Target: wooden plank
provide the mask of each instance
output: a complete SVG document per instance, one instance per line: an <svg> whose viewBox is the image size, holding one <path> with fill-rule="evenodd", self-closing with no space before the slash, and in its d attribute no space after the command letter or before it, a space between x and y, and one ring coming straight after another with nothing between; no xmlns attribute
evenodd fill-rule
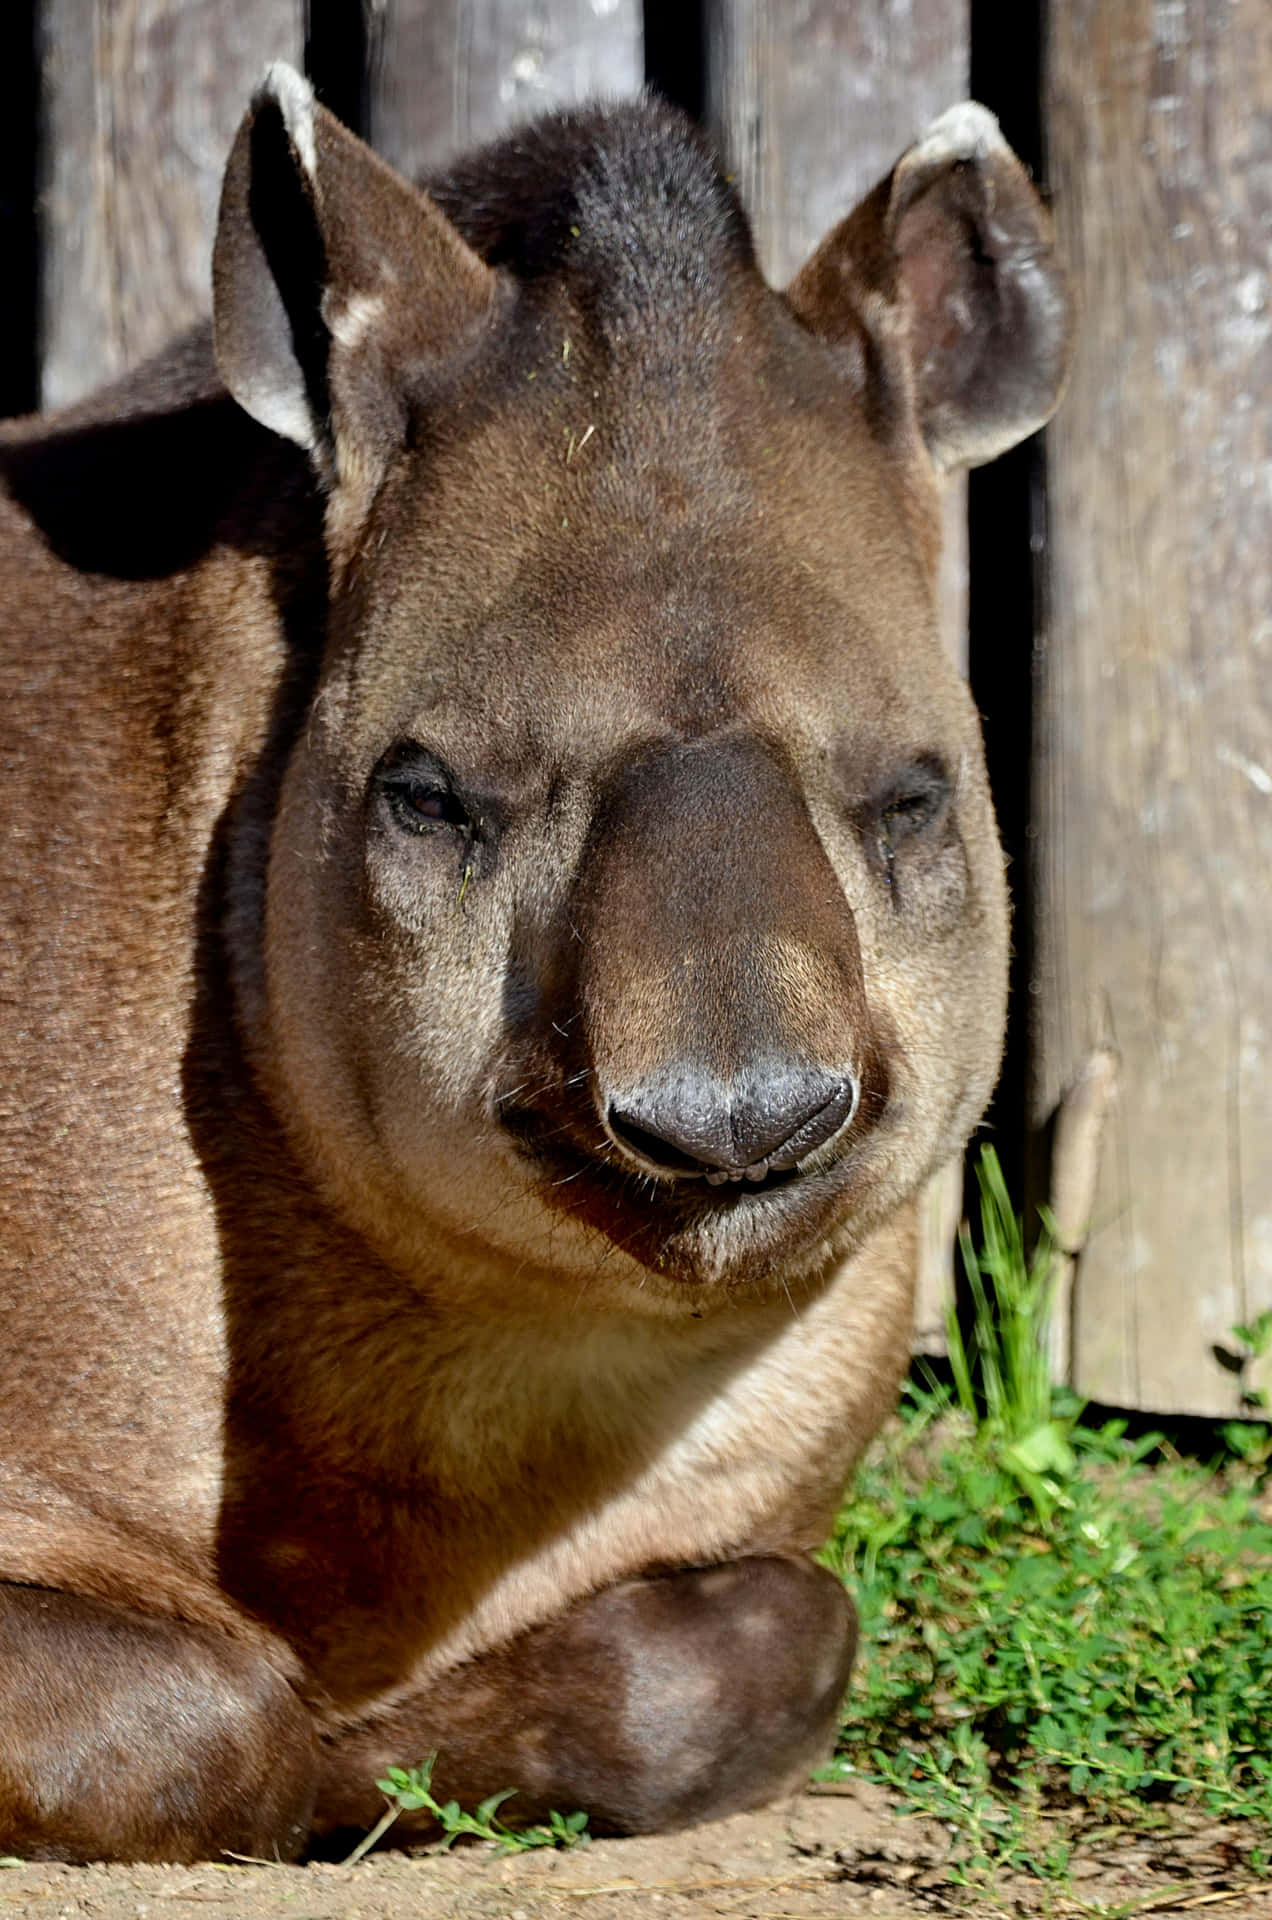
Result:
<svg viewBox="0 0 1272 1920"><path fill-rule="evenodd" d="M955 1253L957 1232L964 1205L964 1171L962 1158L947 1163L930 1179L922 1197L919 1220L919 1235L911 1348L916 1355L943 1355L947 1350L947 1310L955 1295Z"/></svg>
<svg viewBox="0 0 1272 1920"><path fill-rule="evenodd" d="M1046 65L1049 164L1063 244L1078 275L1084 313L1076 368L1050 444L1053 579L1038 728L1038 1118L1048 1112L1090 1046L1109 1039L1121 1055L1121 1092L1110 1122L1090 1241L1075 1284L1074 1382L1085 1394L1119 1404L1221 1416L1238 1411L1241 1382L1212 1351L1235 1346L1228 1329L1272 1302L1272 788L1272 117L1272 8L1260 0L1069 0L1051 9Z"/></svg>
<svg viewBox="0 0 1272 1920"><path fill-rule="evenodd" d="M630 95L643 84L643 58L639 0L550 0L550 4L532 4L530 0L372 0L368 15L369 61L367 131L372 144L404 174L417 177L457 150L485 140L541 110L600 95Z"/></svg>
<svg viewBox="0 0 1272 1920"><path fill-rule="evenodd" d="M707 91L709 120L753 217L760 260L773 284L785 285L823 236L891 167L901 151L945 108L968 94L969 0L861 0L849 7L832 0L708 0ZM934 1353L944 1349L944 1309L954 1280L952 1227L961 1206L961 1173L956 1166L935 1176L924 1203L916 1300L915 1350ZM948 646L966 666L967 576L965 484L957 479L946 488L946 532L940 615Z"/></svg>
<svg viewBox="0 0 1272 1920"><path fill-rule="evenodd" d="M35 66L34 25L31 0L8 0L0 9L0 258L3 262L4 293L0 301L0 416L30 412L37 402L34 338L36 327L36 231L34 213L37 82Z"/></svg>
<svg viewBox="0 0 1272 1920"><path fill-rule="evenodd" d="M44 0L39 23L42 95L41 306L41 395L46 407L65 403L138 362L208 308L210 252L222 169L235 127L267 61L281 56L299 65L303 50L303 0Z"/></svg>
<svg viewBox="0 0 1272 1920"><path fill-rule="evenodd" d="M710 119L753 214L761 263L776 284L786 284L826 232L888 171L902 149L942 110L968 93L969 11L966 0L860 0L848 7L835 0L708 0L708 106Z"/></svg>

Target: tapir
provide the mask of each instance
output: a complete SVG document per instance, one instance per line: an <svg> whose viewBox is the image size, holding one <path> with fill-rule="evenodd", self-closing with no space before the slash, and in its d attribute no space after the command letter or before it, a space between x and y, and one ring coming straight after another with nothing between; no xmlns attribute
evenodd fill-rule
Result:
<svg viewBox="0 0 1272 1920"><path fill-rule="evenodd" d="M213 261L213 321L104 393L0 438L3 942L0 946L0 1852L58 1860L297 1856L377 1819L383 1769L435 1756L435 1792L465 1803L510 1787L509 1819L582 1808L600 1832L655 1831L762 1804L803 1779L831 1743L856 1633L843 1585L812 1558L906 1364L918 1190L978 1124L1000 1061L1008 935L1004 875L972 699L937 636L941 475L989 459L1045 421L1062 385L1073 315L1047 212L986 109L952 107L778 292L764 282L737 194L688 120L648 99L545 117L416 186L397 176L276 65L251 104L228 159Z"/></svg>

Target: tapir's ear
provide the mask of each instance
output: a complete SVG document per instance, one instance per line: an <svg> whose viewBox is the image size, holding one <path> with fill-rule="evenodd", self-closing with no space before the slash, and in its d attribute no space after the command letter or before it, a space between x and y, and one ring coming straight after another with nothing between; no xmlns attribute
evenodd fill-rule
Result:
<svg viewBox="0 0 1272 1920"><path fill-rule="evenodd" d="M809 329L833 340L864 340L866 376L908 387L920 432L939 468L981 465L1044 424L1059 400L1072 343L1074 304L1055 246L1051 219L988 109L967 101L942 115L877 188L825 240L787 290L788 301ZM880 409L885 416L895 411L895 393L889 393Z"/></svg>
<svg viewBox="0 0 1272 1920"><path fill-rule="evenodd" d="M221 375L239 404L263 425L309 449L328 482L365 485L400 443L405 421L405 375L446 357L489 313L496 278L428 197L404 181L316 102L308 82L279 62L270 68L236 135L224 181L213 263L215 348Z"/></svg>

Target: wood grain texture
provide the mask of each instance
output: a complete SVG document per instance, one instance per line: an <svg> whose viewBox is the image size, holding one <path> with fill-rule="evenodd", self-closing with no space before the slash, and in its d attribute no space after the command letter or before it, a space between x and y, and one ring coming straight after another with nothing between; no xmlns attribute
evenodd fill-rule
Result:
<svg viewBox="0 0 1272 1920"><path fill-rule="evenodd" d="M968 91L969 36L967 0L862 0L848 7L839 0L708 0L708 89L710 118L734 169L746 204L755 211L757 240L764 269L780 285L789 280L820 239L884 174L925 125Z"/></svg>
<svg viewBox="0 0 1272 1920"><path fill-rule="evenodd" d="M1211 1352L1272 1298L1272 459L1272 8L1257 0L1068 0L1051 10L1046 89L1051 173L1063 245L1078 276L1085 311L1075 372L1051 439L1052 609L1044 647L1038 771L1037 1111L1044 1117L1091 1044L1110 1039L1122 1057L1122 1086L1107 1134L1093 1227L1074 1293L1074 1379L1081 1392L1115 1403L1217 1415L1237 1411L1242 1383Z"/></svg>
<svg viewBox="0 0 1272 1920"><path fill-rule="evenodd" d="M550 4L531 4L529 0L370 0L367 9L369 58L367 130L372 144L403 173L416 177L454 152L490 138L539 111L600 95L631 95L643 84L643 58L639 0L550 0Z"/></svg>
<svg viewBox="0 0 1272 1920"><path fill-rule="evenodd" d="M303 0L44 0L39 23L43 106L41 364L42 405L62 405L136 363L208 308L210 251L222 170L233 132L267 61L283 57L299 65L303 50Z"/></svg>
<svg viewBox="0 0 1272 1920"><path fill-rule="evenodd" d="M752 214L761 264L774 284L785 285L821 239L891 167L904 148L945 108L968 94L969 0L862 0L848 7L839 0L708 0L707 87L709 120ZM961 1177L957 1168L944 1170L931 1184L922 1218L916 1300L916 1350L944 1350L944 1309L953 1281L952 1222L958 1218ZM967 592L966 489L961 479L946 487L946 528L941 603L942 624L950 650L966 665Z"/></svg>

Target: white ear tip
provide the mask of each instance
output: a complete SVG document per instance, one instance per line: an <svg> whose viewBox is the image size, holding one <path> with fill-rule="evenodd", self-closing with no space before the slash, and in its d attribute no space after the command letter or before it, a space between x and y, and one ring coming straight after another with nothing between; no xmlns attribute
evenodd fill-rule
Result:
<svg viewBox="0 0 1272 1920"><path fill-rule="evenodd" d="M307 172L312 175L316 172L316 152L313 121L315 98L310 82L286 61L274 61L267 67L257 97L258 101L270 97L278 104L291 140Z"/></svg>
<svg viewBox="0 0 1272 1920"><path fill-rule="evenodd" d="M996 115L977 102L968 100L953 105L929 125L914 149L915 158L929 164L938 164L946 161L985 159L991 150L1006 148Z"/></svg>

